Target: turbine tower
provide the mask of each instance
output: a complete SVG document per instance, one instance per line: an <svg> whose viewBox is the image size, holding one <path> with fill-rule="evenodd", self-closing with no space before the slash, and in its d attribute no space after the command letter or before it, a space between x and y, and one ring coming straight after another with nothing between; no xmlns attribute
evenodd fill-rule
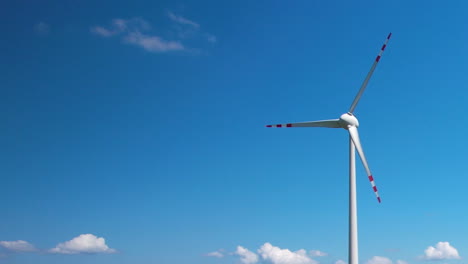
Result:
<svg viewBox="0 0 468 264"><path fill-rule="evenodd" d="M358 264L358 247L357 224L357 213L356 190L355 150L357 150L367 174L373 190L379 203L381 202L374 179L370 170L365 156L361 144L358 131L359 123L353 113L382 55L392 34L391 32L387 37L387 38L362 84L347 113L341 115L339 119L325 120L283 124L267 125L267 127L316 127L339 128L343 128L349 132L349 249L348 264Z"/></svg>

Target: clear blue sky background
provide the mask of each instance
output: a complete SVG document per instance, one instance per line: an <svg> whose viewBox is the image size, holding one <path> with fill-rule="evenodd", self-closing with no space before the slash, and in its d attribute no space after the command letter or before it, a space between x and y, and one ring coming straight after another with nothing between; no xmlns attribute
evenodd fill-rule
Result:
<svg viewBox="0 0 468 264"><path fill-rule="evenodd" d="M466 192L468 167L465 114L467 99L467 1L234 1L137 1L133 2L97 1L8 1L0 3L0 59L1 116L0 145L1 241L25 240L41 249L47 249L82 234L90 233L105 238L108 246L120 252L116 254L94 254L60 255L29 253L15 254L3 249L0 263L100 263L193 263L239 263L237 257L211 258L203 255L219 249L232 253L239 244L255 252L265 241L282 248L325 251L329 256L316 259L322 263L333 263L339 259L347 260L347 187L348 137L346 131L339 129L266 129L265 124L337 118L347 110L388 33L393 31L393 37L355 113L359 119L361 139L382 198L382 204L377 203L360 162L358 166L358 189L360 256L362 264L375 255L417 263L427 247L445 240L458 249L461 258L468 257L468 221ZM152 25L146 34L184 44L184 51L153 52L124 42L120 36L102 37L90 31L95 26L110 28L112 19L131 19L137 16ZM197 23L200 27L184 37L187 26L171 20L168 11ZM40 22L48 26L41 31L36 28ZM463 263L464 259L447 262Z"/></svg>

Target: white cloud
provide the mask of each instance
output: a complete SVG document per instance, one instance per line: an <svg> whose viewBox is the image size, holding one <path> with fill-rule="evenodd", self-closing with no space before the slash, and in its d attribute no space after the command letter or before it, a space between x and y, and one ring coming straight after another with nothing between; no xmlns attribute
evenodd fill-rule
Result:
<svg viewBox="0 0 468 264"><path fill-rule="evenodd" d="M368 264L392 264L392 261L389 259L385 257L375 256L373 257L365 263Z"/></svg>
<svg viewBox="0 0 468 264"><path fill-rule="evenodd" d="M204 255L210 257L215 257L220 258L224 257L224 254L219 251L213 251L215 252L211 252Z"/></svg>
<svg viewBox="0 0 468 264"><path fill-rule="evenodd" d="M130 32L124 39L125 42L139 46L150 52L160 52L177 51L184 50L184 46L180 42L174 41L168 41L164 40L157 36L145 35L139 32Z"/></svg>
<svg viewBox="0 0 468 264"><path fill-rule="evenodd" d="M438 242L435 247L429 246L425 251L425 253L424 258L430 260L434 260L453 259L460 259L460 257L457 249L450 245L449 242Z"/></svg>
<svg viewBox="0 0 468 264"><path fill-rule="evenodd" d="M171 20L180 24L187 25L191 26L197 29L201 28L199 27L201 26L197 23L181 16L177 15L176 15L170 11L168 11L167 14L168 16Z"/></svg>
<svg viewBox="0 0 468 264"><path fill-rule="evenodd" d="M108 37L116 35L129 33L134 32L140 32L149 30L151 27L149 23L143 19L139 18L123 19L118 18L112 20L111 26L107 28L101 26L97 26L91 27L90 31L95 34L99 35L103 37Z"/></svg>
<svg viewBox="0 0 468 264"><path fill-rule="evenodd" d="M9 250L17 252L33 252L38 250L33 246L33 245L26 241L20 240L16 240L18 241L0 241L0 246L1 246Z"/></svg>
<svg viewBox="0 0 468 264"><path fill-rule="evenodd" d="M207 39L208 42L212 43L216 43L217 41L217 40L216 36L212 35L213 34L206 33L205 35Z"/></svg>
<svg viewBox="0 0 468 264"><path fill-rule="evenodd" d="M134 18L130 19L112 19L112 25L108 28L100 26L94 26L89 30L93 33L103 37L109 37L119 35L121 36L123 41L126 43L138 46L150 52L160 53L164 52L185 50L185 48L179 41L169 41L155 35L144 34L142 33L151 29L150 23L140 18Z"/></svg>
<svg viewBox="0 0 468 264"><path fill-rule="evenodd" d="M196 51L196 49L191 49L182 44L181 40L189 38L193 38L213 43L217 43L217 37L208 33L200 31L200 25L193 21L167 10L168 17L176 24L175 31L168 34L173 36L173 40L168 40L158 35L151 33L151 27L150 23L141 18L122 19L120 18L113 19L110 25L106 27L98 25L90 28L90 32L96 35L107 38L115 36L119 36L124 43L131 44L142 48L150 52L157 53L161 53L179 51Z"/></svg>
<svg viewBox="0 0 468 264"><path fill-rule="evenodd" d="M200 37L210 43L217 43L217 37L212 34L205 32L203 32L199 29L201 28L199 23L195 22L184 17L179 15L177 15L170 11L167 11L167 15L172 21L176 23L175 29L176 29L178 37L182 39L191 38L200 38Z"/></svg>
<svg viewBox="0 0 468 264"><path fill-rule="evenodd" d="M346 264L348 263L342 260L339 260L334 263L336 264Z"/></svg>
<svg viewBox="0 0 468 264"><path fill-rule="evenodd" d="M374 256L374 257L367 261L366 264L392 264L393 262L389 258L378 256ZM408 262L402 260L398 260L397 259L396 264L408 264ZM345 264L344 262L343 264Z"/></svg>
<svg viewBox="0 0 468 264"><path fill-rule="evenodd" d="M37 34L44 35L48 34L50 31L50 25L44 22L38 22L34 27L34 29Z"/></svg>
<svg viewBox="0 0 468 264"><path fill-rule="evenodd" d="M140 31L146 31L151 29L151 27L150 23L143 19L138 17L134 17L136 18L126 19L121 19L117 18L112 20L112 23L115 29L120 32L129 31L129 32Z"/></svg>
<svg viewBox="0 0 468 264"><path fill-rule="evenodd" d="M241 258L241 262L245 264L252 264L257 263L259 259L257 254L256 254L241 246L238 246L236 251L235 254L240 256Z"/></svg>
<svg viewBox="0 0 468 264"><path fill-rule="evenodd" d="M114 35L118 34L118 32L113 30L110 30L100 26L96 26L94 27L93 27L89 30L93 33L99 35L103 37L110 37Z"/></svg>
<svg viewBox="0 0 468 264"><path fill-rule="evenodd" d="M258 251L264 260L268 261L274 264L317 264L318 262L314 260L307 256L306 251L303 249L293 252L288 249L281 249L272 245L269 243L265 243Z"/></svg>
<svg viewBox="0 0 468 264"><path fill-rule="evenodd" d="M105 244L105 239L101 237L97 237L92 234L83 234L76 237L71 240L61 243L59 243L56 247L49 250L50 253L65 254L70 254L91 253L114 253L117 251L110 248Z"/></svg>
<svg viewBox="0 0 468 264"><path fill-rule="evenodd" d="M310 256L315 257L319 257L325 256L329 255L325 252L323 252L319 250L312 250L309 252Z"/></svg>

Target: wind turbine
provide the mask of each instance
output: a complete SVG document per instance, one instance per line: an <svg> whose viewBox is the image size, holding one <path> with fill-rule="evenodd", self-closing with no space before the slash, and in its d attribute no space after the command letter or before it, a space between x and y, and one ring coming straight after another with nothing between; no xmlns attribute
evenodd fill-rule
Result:
<svg viewBox="0 0 468 264"><path fill-rule="evenodd" d="M381 202L374 180L362 148L358 132L359 122L353 113L376 67L383 53L392 34L390 32L387 38L362 84L347 113L341 115L339 119L324 120L295 123L268 125L266 127L316 127L339 128L343 128L349 132L349 249L348 264L358 264L358 248L357 225L357 213L356 190L356 185L355 154L355 150L357 150L367 174L373 190L379 203Z"/></svg>

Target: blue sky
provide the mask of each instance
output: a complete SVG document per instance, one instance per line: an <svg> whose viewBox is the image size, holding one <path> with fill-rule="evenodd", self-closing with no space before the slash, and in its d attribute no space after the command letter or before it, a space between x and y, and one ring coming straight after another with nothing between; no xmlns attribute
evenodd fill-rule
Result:
<svg viewBox="0 0 468 264"><path fill-rule="evenodd" d="M0 44L0 74L2 125L0 133L1 185L0 263L122 263L207 263L340 264L347 260L347 132L340 129L266 129L265 124L337 118L346 112L389 31L394 34L355 112L360 122L361 140L383 201L378 205L360 162L357 166L359 238L360 262L369 264L439 263L463 263L468 253L466 198L466 136L468 128L464 119L467 97L466 11L468 4L463 1L361 1L352 3L344 1L142 1L126 2L104 1L19 1L3 1L0 6L2 40Z"/></svg>

